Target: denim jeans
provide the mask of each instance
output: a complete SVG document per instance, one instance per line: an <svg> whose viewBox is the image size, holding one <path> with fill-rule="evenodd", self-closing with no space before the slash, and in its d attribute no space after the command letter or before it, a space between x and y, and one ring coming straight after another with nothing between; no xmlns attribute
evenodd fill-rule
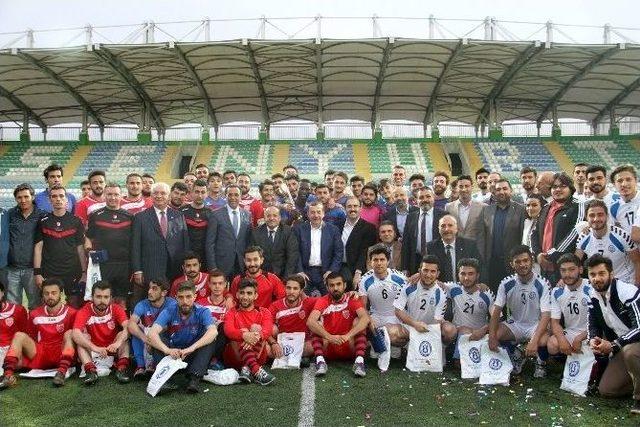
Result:
<svg viewBox="0 0 640 427"><path fill-rule="evenodd" d="M5 269L5 274L7 285L7 300L8 300L17 304L22 304L23 296L23 291L25 292L28 300L28 307L30 310L40 305L41 299L41 293L35 283L32 268L19 268L7 266Z"/></svg>

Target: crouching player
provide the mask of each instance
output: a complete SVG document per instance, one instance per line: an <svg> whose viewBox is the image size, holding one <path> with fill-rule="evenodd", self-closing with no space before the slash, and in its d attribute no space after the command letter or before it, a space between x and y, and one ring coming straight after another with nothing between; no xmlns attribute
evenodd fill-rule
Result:
<svg viewBox="0 0 640 427"><path fill-rule="evenodd" d="M218 269L214 269L208 275L208 285L209 295L197 298L196 303L208 309L212 316L217 328L218 334L214 344L214 351L212 360L210 364L211 369L219 370L224 369L223 361L223 353L228 341L224 333L224 319L226 314L229 309L234 307L235 303L234 299L226 291L228 284L224 272Z"/></svg>
<svg viewBox="0 0 640 427"><path fill-rule="evenodd" d="M229 310L225 316L224 331L227 338L231 341L225 352L225 365L238 366L241 360L240 381L248 383L254 381L261 385L268 385L275 381L275 377L267 371L263 367L270 353L269 341L274 341L272 336L273 328L272 313L266 308L256 306L258 284L255 279L248 277L243 277L238 284L236 295L238 306Z"/></svg>
<svg viewBox="0 0 640 427"><path fill-rule="evenodd" d="M533 255L527 245L520 245L513 248L510 258L511 266L516 273L503 279L499 286L492 311L489 328L489 349L496 352L500 343L506 346L512 361L514 374L519 375L526 360L516 345L529 341L526 347L526 356L537 356L534 378L541 378L546 376L546 359L548 359L547 342L548 335L547 328L549 323L550 313L549 301L550 293L550 287L548 281L533 272ZM510 315L506 321L500 322L502 311L505 306Z"/></svg>
<svg viewBox="0 0 640 427"><path fill-rule="evenodd" d="M581 279L583 268L579 258L575 254L567 253L559 258L557 264L561 278L561 283L565 286L560 286L552 290L550 307L551 327L552 334L547 341L547 348L550 355L556 355L560 353L566 355L581 351L582 342L587 338L589 305L593 290L587 279Z"/></svg>
<svg viewBox="0 0 640 427"><path fill-rule="evenodd" d="M444 320L444 313L446 305L446 293L437 284L439 273L439 259L434 255L426 255L420 264L419 277L419 282L403 288L394 301L395 315L405 324L411 326L419 332L428 332L428 325L439 323L441 328L442 341L445 346L449 344L455 339L457 332L456 327L450 322ZM409 331L403 327L403 331L407 341L409 338Z"/></svg>
<svg viewBox="0 0 640 427"><path fill-rule="evenodd" d="M165 308L156 319L148 334L151 345L157 350L154 354L154 358L157 363L166 355L184 360L188 365L186 369L188 381L186 391L194 394L199 392L199 384L206 372L213 353L213 343L217 335L217 331L210 312L207 308L195 304L196 293L194 285L188 281L179 285L176 293L177 305ZM165 388L172 388L168 384Z"/></svg>
<svg viewBox="0 0 640 427"><path fill-rule="evenodd" d="M365 331L370 321L369 316L361 301L346 294L346 283L341 273L331 272L326 276L326 285L329 293L317 300L316 304L307 321L307 325L313 334L312 340L315 357L316 376L321 376L327 374L328 366L325 359L332 360L355 359L353 367L354 374L358 377L366 376L364 357L367 343Z"/></svg>
<svg viewBox="0 0 640 427"><path fill-rule="evenodd" d="M75 362L75 350L72 338L72 329L76 313L75 309L62 302L62 292L64 285L60 279L48 279L43 282L41 291L44 304L30 311L27 328L28 334L24 332L16 332L4 362L4 376L0 382L0 390L16 384L16 377L13 372L18 368L37 369L57 369L53 382L54 386L59 387L64 385L67 370Z"/></svg>
<svg viewBox="0 0 640 427"><path fill-rule="evenodd" d="M151 343L147 333L159 315L165 308L176 309L177 305L175 299L166 296L170 287L168 281L163 278L161 279L150 280L148 288L148 298L137 303L128 323L128 330L131 337L131 346L136 366L133 376L134 379L146 379L153 370L153 364L146 360L145 355L145 348L147 351L147 358L152 358Z"/></svg>
<svg viewBox="0 0 640 427"><path fill-rule="evenodd" d="M0 362L2 362L16 333L26 331L27 325L27 311L23 306L6 300L5 295L5 284L0 280Z"/></svg>
<svg viewBox="0 0 640 427"><path fill-rule="evenodd" d="M275 301L270 305L269 309L272 314L274 325L273 340L276 340L271 346L274 358L278 358L283 356L283 350L277 342L278 333L293 333L300 332L306 334L303 351L303 359L301 363L303 367L308 366L308 359L313 353L313 348L311 340L311 335L307 326L307 320L310 314L314 309L317 298L311 297L306 297L303 292L305 284L303 277L299 275L293 275L286 278L285 289L286 296Z"/></svg>
<svg viewBox="0 0 640 427"><path fill-rule="evenodd" d="M108 281L97 281L92 288L92 300L77 312L73 328L73 339L77 346L78 357L83 365L86 373L84 380L84 385L91 385L97 382L98 378L97 368L94 359L94 354L99 357L115 356L116 379L121 383L127 383L131 380L127 371L129 364L129 354L128 331L127 327L128 319L123 307L112 301L111 286Z"/></svg>

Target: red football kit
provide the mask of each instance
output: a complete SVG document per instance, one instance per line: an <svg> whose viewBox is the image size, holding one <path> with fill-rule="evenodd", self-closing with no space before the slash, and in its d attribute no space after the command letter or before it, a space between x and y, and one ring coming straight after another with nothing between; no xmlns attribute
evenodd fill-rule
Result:
<svg viewBox="0 0 640 427"><path fill-rule="evenodd" d="M345 335L352 329L354 322L357 318L357 310L364 307L362 303L359 299L352 298L348 295L344 295L338 302L334 301L331 295L326 295L317 299L314 309L321 312L320 321L327 332L333 335ZM333 360L338 359L349 359L360 353L364 354L364 350L366 346L366 338L362 332L354 338L355 353L349 342L339 345L328 344L325 355L327 359ZM316 342L317 338L314 335L314 352L318 355L317 347L323 345L319 342Z"/></svg>
<svg viewBox="0 0 640 427"><path fill-rule="evenodd" d="M309 332L306 323L309 315L314 308L318 298L310 297L305 297L298 305L291 307L286 303L286 298L282 298L272 303L268 308L272 314L274 323L277 327L279 333Z"/></svg>
<svg viewBox="0 0 640 427"><path fill-rule="evenodd" d="M153 200L150 198L144 198L141 196L136 199L131 199L125 196L121 200L120 208L125 210L134 215L152 206L153 206Z"/></svg>
<svg viewBox="0 0 640 427"><path fill-rule="evenodd" d="M90 214L101 208L106 206L106 202L103 200L97 200L90 196L87 196L82 199L78 201L74 209L74 213L82 222L86 228Z"/></svg>
<svg viewBox="0 0 640 427"><path fill-rule="evenodd" d="M108 307L105 312L101 314L97 312L92 301L80 309L76 315L73 328L85 331L90 336L91 342L97 346L106 347L114 342L118 333L122 330L121 324L128 320L126 313L123 307L117 304L111 303Z"/></svg>
<svg viewBox="0 0 640 427"><path fill-rule="evenodd" d="M231 367L238 368L243 365L251 365L252 372L255 373L256 368L265 363L267 359L267 348L264 344L271 334L273 328L273 324L271 312L267 309L262 307L256 307L251 310L245 310L238 308L233 308L226 313L224 325L224 332L229 340L241 343L243 339L242 334L250 329L252 325L256 324L261 326L261 340L255 345L251 351L240 349L240 355L235 352L230 344L226 346L223 357L225 365Z"/></svg>
<svg viewBox="0 0 640 427"><path fill-rule="evenodd" d="M258 297L254 304L257 307L267 308L276 300L285 297L286 294L284 285L280 279L274 274L266 272L263 272L254 278L258 284L257 291ZM247 275L243 276L238 275L234 278L229 291L237 304L237 299L236 294L242 277L251 277Z"/></svg>
<svg viewBox="0 0 640 427"><path fill-rule="evenodd" d="M77 310L65 304L64 303L57 312L49 313L46 305L42 305L32 310L29 315L29 334L36 343L36 353L33 359L23 357L23 367L34 369L49 369L58 367L61 361L64 342L64 334L73 328L74 323Z"/></svg>
<svg viewBox="0 0 640 427"><path fill-rule="evenodd" d="M194 282L195 288L195 295L196 299L209 297L210 291L208 284L209 278L209 273L200 272L199 275ZM169 292L169 296L175 298L177 294L177 290L181 283L191 280L185 275L184 275L177 278L173 281Z"/></svg>
<svg viewBox="0 0 640 427"><path fill-rule="evenodd" d="M227 301L223 294L221 302L216 304L211 301L212 296L203 297L196 299L196 304L200 305L209 309L214 319L217 323L223 322L227 309L225 302Z"/></svg>
<svg viewBox="0 0 640 427"><path fill-rule="evenodd" d="M27 311L22 305L18 305L7 301L0 303L0 347L4 347L9 346L16 332L26 332L27 328Z"/></svg>

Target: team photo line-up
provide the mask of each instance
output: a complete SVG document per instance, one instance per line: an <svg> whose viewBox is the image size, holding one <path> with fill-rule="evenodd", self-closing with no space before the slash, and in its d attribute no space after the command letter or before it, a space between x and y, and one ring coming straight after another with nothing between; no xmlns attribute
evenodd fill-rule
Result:
<svg viewBox="0 0 640 427"><path fill-rule="evenodd" d="M484 168L452 180L446 172L436 172L430 180L418 173L407 178L404 166L396 165L389 177L373 183L340 171L326 171L323 182L311 182L290 165L259 184L254 196L249 174L211 171L202 163L173 185L155 181L152 175L130 173L123 185L108 180L105 171L92 171L82 186L83 197L78 200L63 185L63 167L53 164L44 170L46 189L38 193L26 182L14 188L16 207L0 211L0 358L2 362L1 391L18 385L19 371L49 370L55 386L61 387L78 366L81 381L89 387L113 369L118 383L153 379L156 366L168 359L185 361L186 392L197 393L205 376L234 369L233 382L269 385L277 379L267 368L268 359L298 368L312 366L316 376L326 375L333 360L349 360L355 377L366 377L365 355L377 361L378 368L386 372L392 358L407 358L407 367L431 356L433 348L441 348L434 360L466 373L471 363L490 355L489 369L498 371L508 364L507 376L520 374L527 359L535 362L534 378L546 377L548 363L566 363L564 376L575 376L580 368L568 359L590 355L584 394L611 397L633 396L631 412L640 415L640 198L635 167L623 164L610 171L599 165L576 164L572 175L523 167L517 192L507 178ZM464 343L478 343L471 361L461 349ZM161 392L179 388L171 379L162 385ZM435 332L437 340L424 341L424 337Z"/></svg>

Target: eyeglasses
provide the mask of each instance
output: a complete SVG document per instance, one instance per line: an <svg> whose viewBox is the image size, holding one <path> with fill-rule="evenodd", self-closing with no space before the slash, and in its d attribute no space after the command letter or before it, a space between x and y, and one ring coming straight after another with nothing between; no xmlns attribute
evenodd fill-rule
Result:
<svg viewBox="0 0 640 427"><path fill-rule="evenodd" d="M568 186L564 184L556 184L558 185L554 185L550 188L555 189L559 189L568 188Z"/></svg>

